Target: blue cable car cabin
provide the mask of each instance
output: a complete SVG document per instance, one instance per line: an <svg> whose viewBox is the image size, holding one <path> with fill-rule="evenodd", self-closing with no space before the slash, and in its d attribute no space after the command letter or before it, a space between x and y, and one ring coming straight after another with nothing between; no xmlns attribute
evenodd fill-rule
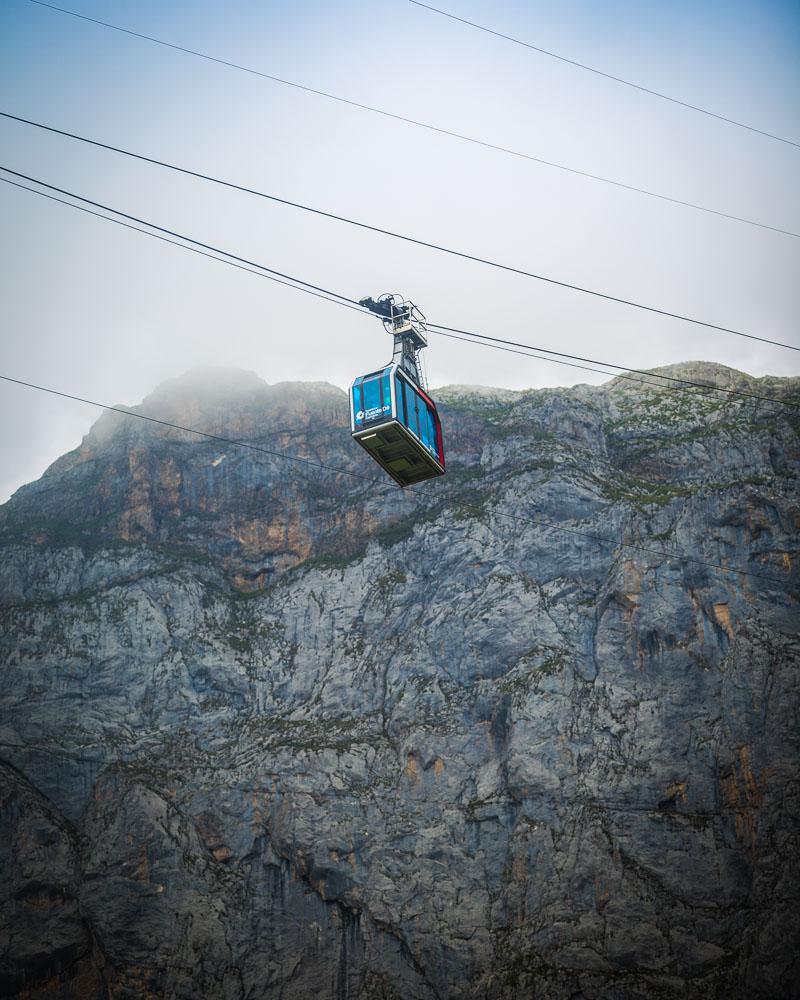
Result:
<svg viewBox="0 0 800 1000"><path fill-rule="evenodd" d="M384 469L402 488L446 473L441 423L433 400L410 378L399 364L394 363L378 371L356 378L350 390L351 424L352 436Z"/></svg>

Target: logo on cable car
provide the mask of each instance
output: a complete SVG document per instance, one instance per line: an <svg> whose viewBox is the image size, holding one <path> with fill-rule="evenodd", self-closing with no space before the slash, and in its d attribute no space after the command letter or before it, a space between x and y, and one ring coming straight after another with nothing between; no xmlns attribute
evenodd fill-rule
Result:
<svg viewBox="0 0 800 1000"><path fill-rule="evenodd" d="M390 404L386 404L382 407L375 407L365 410L360 410L356 412L355 419L359 421L366 419L368 420L386 413L390 412L391 408Z"/></svg>

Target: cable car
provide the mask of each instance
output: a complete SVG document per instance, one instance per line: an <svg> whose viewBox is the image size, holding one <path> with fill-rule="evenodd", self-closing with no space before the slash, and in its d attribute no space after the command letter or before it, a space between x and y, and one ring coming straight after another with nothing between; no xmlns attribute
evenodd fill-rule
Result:
<svg viewBox="0 0 800 1000"><path fill-rule="evenodd" d="M424 316L414 304L393 295L383 295L377 300L366 298L359 303L381 317L386 328L394 337L393 362L381 369L356 378L350 389L351 435L402 488L446 473L441 423L435 404L425 390L419 362L419 351L427 345Z"/></svg>

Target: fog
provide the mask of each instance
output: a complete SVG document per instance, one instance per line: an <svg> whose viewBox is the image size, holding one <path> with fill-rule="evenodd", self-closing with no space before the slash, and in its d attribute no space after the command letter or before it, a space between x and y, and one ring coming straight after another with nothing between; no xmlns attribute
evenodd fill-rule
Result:
<svg viewBox="0 0 800 1000"><path fill-rule="evenodd" d="M7 0L0 11L0 81L4 110L328 210L567 281L797 345L799 240L623 190L397 122L124 35L21 0ZM459 24L404 1L327 3L172 3L75 0L75 10L348 98L709 207L800 233L800 149L692 112ZM368 318L0 183L1 373L110 404L136 404L161 381L202 364L252 369L267 381L326 380L340 386L388 360L390 339ZM643 312L417 247L0 120L4 165L355 298L396 290L415 300L432 320L641 368L691 359L716 360L754 374L800 375L800 354ZM554 5L459 0L446 9L626 78L789 138L800 140L800 8L791 4L566 2ZM3 458L0 501L78 443L99 411L25 388L0 383ZM599 375L434 337L425 358L431 384L468 383L520 388L605 380Z"/></svg>

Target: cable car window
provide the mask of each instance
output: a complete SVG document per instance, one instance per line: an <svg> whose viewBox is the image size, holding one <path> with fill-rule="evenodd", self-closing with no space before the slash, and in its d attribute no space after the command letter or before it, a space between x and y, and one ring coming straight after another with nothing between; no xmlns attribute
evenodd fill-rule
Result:
<svg viewBox="0 0 800 1000"><path fill-rule="evenodd" d="M361 380L352 387L352 412L353 422L355 427L363 427L365 422L364 409L364 389L363 380Z"/></svg>
<svg viewBox="0 0 800 1000"><path fill-rule="evenodd" d="M417 437L421 440L420 401L417 393L412 389L408 389L413 401L412 429Z"/></svg>
<svg viewBox="0 0 800 1000"><path fill-rule="evenodd" d="M425 405L425 401L421 399L417 395L417 415L419 419L419 438L426 448L430 448L430 442L428 439L428 414Z"/></svg>
<svg viewBox="0 0 800 1000"><path fill-rule="evenodd" d="M404 381L403 386L403 390L406 403L407 413L407 426L413 433L417 434L416 395L411 387L410 388Z"/></svg>
<svg viewBox="0 0 800 1000"><path fill-rule="evenodd" d="M416 422L416 414L415 407L416 395L413 390L404 379L399 379L402 389L403 401L405 416L404 425L415 434L417 433Z"/></svg>
<svg viewBox="0 0 800 1000"><path fill-rule="evenodd" d="M435 413L429 410L431 423L432 446L434 453L438 459L441 459L439 440L439 428L437 422Z"/></svg>
<svg viewBox="0 0 800 1000"><path fill-rule="evenodd" d="M391 418L390 376L388 372L383 372L365 379L358 388L356 419L360 426Z"/></svg>
<svg viewBox="0 0 800 1000"><path fill-rule="evenodd" d="M409 384L400 375L395 375L396 401L396 418L416 436L435 457L440 459L436 418L432 408L415 388Z"/></svg>
<svg viewBox="0 0 800 1000"><path fill-rule="evenodd" d="M404 426L408 427L408 419L405 392L405 388L402 380L395 374L395 391L397 411L397 417Z"/></svg>
<svg viewBox="0 0 800 1000"><path fill-rule="evenodd" d="M427 403L423 402L425 431L423 441L432 453L435 449L435 438L431 414Z"/></svg>
<svg viewBox="0 0 800 1000"><path fill-rule="evenodd" d="M434 449L434 437L431 417L428 405L421 396L419 400L420 418L420 426L421 432L420 437L423 443L432 453Z"/></svg>
<svg viewBox="0 0 800 1000"><path fill-rule="evenodd" d="M441 460L438 431L435 415L432 409L426 405L430 430L431 449L436 458Z"/></svg>
<svg viewBox="0 0 800 1000"><path fill-rule="evenodd" d="M365 412L365 419L369 419L375 415L375 411L379 412L382 409L379 390L380 380L375 377L364 382L362 387L363 395L363 408Z"/></svg>

